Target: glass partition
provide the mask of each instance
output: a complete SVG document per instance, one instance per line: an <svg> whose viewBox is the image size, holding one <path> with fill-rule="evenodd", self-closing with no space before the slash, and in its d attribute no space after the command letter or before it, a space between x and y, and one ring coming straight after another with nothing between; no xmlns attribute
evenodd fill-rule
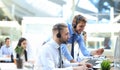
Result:
<svg viewBox="0 0 120 70"><path fill-rule="evenodd" d="M21 31L20 26L17 21L0 21L0 41L1 47L4 43L4 39L7 37L9 37L11 39L13 47L14 45L15 47L14 43L15 44L14 42L18 41L18 40L21 36Z"/></svg>
<svg viewBox="0 0 120 70"><path fill-rule="evenodd" d="M120 24L87 24L85 28L86 33L87 31L87 36L86 47L88 47L88 49L92 49L91 50L100 48L104 48L105 49L104 54L105 55L111 56L109 55L113 56L114 55L114 51L116 39L117 35L118 37L118 33L120 30L119 26L120 28Z"/></svg>

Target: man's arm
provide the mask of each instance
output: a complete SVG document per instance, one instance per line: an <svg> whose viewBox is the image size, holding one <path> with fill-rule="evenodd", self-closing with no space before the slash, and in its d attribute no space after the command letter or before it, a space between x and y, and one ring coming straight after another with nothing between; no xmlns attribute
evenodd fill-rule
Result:
<svg viewBox="0 0 120 70"><path fill-rule="evenodd" d="M68 49L66 44L62 44L62 46L61 44L62 54L66 57L68 61L74 62L74 60L71 55Z"/></svg>
<svg viewBox="0 0 120 70"><path fill-rule="evenodd" d="M86 47L83 39L81 35L80 37L77 42L78 42L79 48L80 48L82 53L84 56L87 56L94 55L92 56L97 55L101 55L104 51L104 49L102 48L89 52Z"/></svg>
<svg viewBox="0 0 120 70"><path fill-rule="evenodd" d="M78 40L77 40L79 47L79 48L84 56L90 56L91 55L89 51L88 51L86 47L83 39L81 35L80 35Z"/></svg>

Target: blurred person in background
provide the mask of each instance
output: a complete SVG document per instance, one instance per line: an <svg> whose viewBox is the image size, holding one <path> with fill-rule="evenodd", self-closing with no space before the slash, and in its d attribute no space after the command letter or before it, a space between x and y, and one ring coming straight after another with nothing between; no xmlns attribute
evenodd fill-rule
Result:
<svg viewBox="0 0 120 70"><path fill-rule="evenodd" d="M13 47L11 45L11 41L9 37L8 37L6 38L5 39L5 44L1 47L0 51L1 55L1 57L10 58L11 58L11 62L13 62ZM4 60L6 61L4 62L10 62L8 61Z"/></svg>
<svg viewBox="0 0 120 70"><path fill-rule="evenodd" d="M23 56L19 56L19 55L15 53L15 50L14 53L14 63L16 63L16 59L20 57L23 59L23 62L29 62L34 63L34 61L32 51L30 47L30 45L28 45L28 42L26 38L21 37L18 42L16 47L22 47L24 51L22 55Z"/></svg>

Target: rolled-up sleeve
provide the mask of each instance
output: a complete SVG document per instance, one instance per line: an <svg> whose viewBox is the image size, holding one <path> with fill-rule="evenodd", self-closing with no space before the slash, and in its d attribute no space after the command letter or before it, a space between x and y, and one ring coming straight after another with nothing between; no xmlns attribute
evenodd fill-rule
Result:
<svg viewBox="0 0 120 70"><path fill-rule="evenodd" d="M62 44L61 47L63 55L69 60L69 61L73 59L68 49L67 50L67 45L66 44Z"/></svg>
<svg viewBox="0 0 120 70"><path fill-rule="evenodd" d="M83 55L86 56L90 56L90 53L87 49L85 45L84 41L81 35L80 35L77 41L80 49Z"/></svg>

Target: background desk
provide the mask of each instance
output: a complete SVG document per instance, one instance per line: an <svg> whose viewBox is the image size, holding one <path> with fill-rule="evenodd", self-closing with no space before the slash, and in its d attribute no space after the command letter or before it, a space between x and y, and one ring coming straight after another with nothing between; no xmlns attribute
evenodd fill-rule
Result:
<svg viewBox="0 0 120 70"><path fill-rule="evenodd" d="M91 62L89 63L93 64L93 66L94 70L101 70L100 67L101 69L101 64L104 59L108 59L112 64L114 61L114 60L113 56L108 56L105 58L99 57L95 58L97 57L93 58L87 60L89 60L91 61L88 61L88 63ZM109 70L114 70L114 68L115 67L111 67L111 69ZM87 59L86 58L83 62L85 61L86 63ZM119 70L120 69L115 69L115 70ZM95 60L95 61L94 62L94 60Z"/></svg>
<svg viewBox="0 0 120 70"><path fill-rule="evenodd" d="M13 70L17 69L15 64L13 63L0 63L0 69L3 70Z"/></svg>
<svg viewBox="0 0 120 70"><path fill-rule="evenodd" d="M0 63L0 70L34 70L31 68L27 68L23 66L23 69L17 69L16 64L12 63Z"/></svg>
<svg viewBox="0 0 120 70"><path fill-rule="evenodd" d="M114 57L112 56L106 56L107 59L111 61L109 62L114 62ZM112 68L109 70L114 70L114 67L110 67ZM115 70L119 70L117 69L116 69ZM98 70L100 70L99 68Z"/></svg>
<svg viewBox="0 0 120 70"><path fill-rule="evenodd" d="M11 57L9 58L4 57L0 57L0 61L11 61Z"/></svg>

